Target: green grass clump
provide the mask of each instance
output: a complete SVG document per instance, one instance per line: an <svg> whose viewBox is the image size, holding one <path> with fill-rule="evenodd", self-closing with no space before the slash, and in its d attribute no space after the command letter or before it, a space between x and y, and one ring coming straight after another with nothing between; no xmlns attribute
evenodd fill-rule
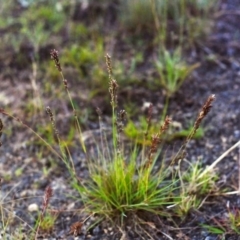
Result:
<svg viewBox="0 0 240 240"><path fill-rule="evenodd" d="M86 44L74 44L70 47L64 50L64 56L61 62L63 66L70 66L74 67L74 69L78 70L78 75L79 73L81 78L82 77L87 73L85 72L92 72L88 70L90 69L89 68L99 64L102 58L103 52L104 54L103 44L103 40L104 39L100 38L92 42L86 42Z"/></svg>
<svg viewBox="0 0 240 240"><path fill-rule="evenodd" d="M82 188L77 187L88 211L98 214L107 218L111 217L112 218L121 217L122 222L128 215L142 210L148 212L157 213L160 215L167 215L165 207L174 203L172 193L176 186L176 182L167 180L168 178L167 172L160 169L153 173L152 172L153 165L146 167L138 166L137 152L133 151L133 152L127 161L125 156L119 155L113 156L113 159L100 159L104 163L100 165L93 164L90 168L90 174L91 182L86 187Z"/></svg>
<svg viewBox="0 0 240 240"><path fill-rule="evenodd" d="M236 208L237 209L230 210L229 208L228 215L228 225L230 229L234 232L238 234L240 234L240 210Z"/></svg>
<svg viewBox="0 0 240 240"><path fill-rule="evenodd" d="M159 167L158 170L154 169L157 158L156 150L161 135L169 125L170 119L166 118L164 125L156 135L147 155L142 155L139 159L139 153L135 147L129 154L125 155L121 143L120 135L123 130L124 112L123 110L117 113L117 92L118 86L116 81L112 76L112 68L110 58L107 54L106 58L109 75L109 90L111 98L112 112L112 149L106 147L99 150L97 160L93 159L89 165L90 180L85 184L75 186L78 190L85 204L86 210L110 218L121 217L122 220L129 215L138 211L157 212L161 215L166 215L165 206L172 204L175 197L172 194L177 185L175 180L169 181L169 172L163 168ZM104 141L104 136L101 137L102 142L100 146L108 146L108 143Z"/></svg>
<svg viewBox="0 0 240 240"><path fill-rule="evenodd" d="M43 216L41 220L41 213L39 213L39 218L36 223L36 226L39 226L39 229L41 232L48 233L52 232L55 225L57 219L57 215L55 213L47 212L46 212L44 216Z"/></svg>

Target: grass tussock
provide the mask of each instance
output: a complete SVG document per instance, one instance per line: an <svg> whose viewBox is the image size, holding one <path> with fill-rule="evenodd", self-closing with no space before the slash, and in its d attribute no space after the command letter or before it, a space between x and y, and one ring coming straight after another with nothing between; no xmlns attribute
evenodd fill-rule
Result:
<svg viewBox="0 0 240 240"><path fill-rule="evenodd" d="M186 214L191 208L198 208L200 205L197 199L203 200L199 193L205 196L212 191L212 186L209 182L209 171L203 174L203 170L197 165L192 165L183 173L180 165L185 157L187 144L193 137L197 131L203 119L208 114L215 95L210 96L203 106L192 129L189 133L184 143L177 154L172 159L170 164L160 157L159 152L163 134L166 132L171 122L170 118L166 117L156 133L151 136L150 144L148 149L139 149L135 146L126 152L121 138L126 115L126 111L118 109L118 84L113 75L112 65L110 56L106 54L106 62L109 79L109 86L110 102L112 109L112 143L107 142L104 131L101 128L101 113L98 108L100 131L101 129L101 141L96 146L97 154L93 156L87 153L88 149L82 140L81 129L79 125L80 142L83 150L88 158L89 175L89 179L83 180L77 179L74 167L67 163L74 181L73 185L78 191L85 206L85 210L91 214L95 214L102 219L118 219L123 224L127 216L138 213L139 211L166 216L171 216L171 213L182 215ZM62 77L65 89L68 89L62 71L57 52L54 50L50 53ZM149 131L151 123L152 105L150 105L145 133L145 141L149 138ZM185 206L186 198L190 193L194 197L189 206ZM53 126L55 130L53 119L49 113ZM173 166L177 166L177 170L173 170ZM71 103L71 95L68 93Z"/></svg>
<svg viewBox="0 0 240 240"><path fill-rule="evenodd" d="M157 158L156 154L161 135L168 127L170 120L168 116L156 135L152 137L151 145L147 154L139 155L139 151L136 146L126 155L123 150L121 139L121 135L123 130L123 123L125 116L125 110L120 110L117 114L118 108L117 90L118 86L117 82L113 77L112 72L111 59L107 54L106 61L109 77L109 85L110 101L112 108L112 150L108 143L104 141L104 133L102 137L102 143L97 147L98 151L97 159L92 159L89 165L90 180L85 184L75 186L78 190L89 212L93 212L102 216L109 218L121 216L122 221L130 213L136 212L142 210L152 212L157 212L166 216L163 209L165 205L173 204L174 200L172 193L176 187L175 181L169 181L169 171L164 171L162 167L157 170L153 169Z"/></svg>

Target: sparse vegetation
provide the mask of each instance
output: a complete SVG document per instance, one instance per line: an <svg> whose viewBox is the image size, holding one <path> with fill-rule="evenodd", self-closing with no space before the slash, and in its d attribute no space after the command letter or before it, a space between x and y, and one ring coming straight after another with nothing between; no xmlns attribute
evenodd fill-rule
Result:
<svg viewBox="0 0 240 240"><path fill-rule="evenodd" d="M0 48L1 87L0 100L0 135L1 139L0 158L0 234L3 239L20 239L59 238L64 239L79 235L84 238L136 239L194 239L200 236L221 235L227 239L228 235L239 236L239 211L236 199L239 192L239 182L236 175L238 155L233 152L239 145L238 112L239 100L237 92L237 80L232 75L236 67L235 58L238 54L233 43L227 45L235 16L231 16L231 23L226 24L229 15L223 11L228 4L220 5L218 0L210 1L199 0L159 1L154 0L124 1L24 1L5 1L0 7L0 31L3 37ZM208 114L215 98L211 93L213 89L219 97L206 122L207 127L201 127L202 122ZM207 37L213 26L213 21L221 21L212 32L213 36L209 42ZM214 61L206 63L205 53L214 55ZM231 78L233 87L225 88L227 78ZM214 20L215 12L220 6L221 11ZM194 123L194 114L199 107L199 113ZM107 51L113 56L114 62L108 54L103 58ZM220 162L228 155L229 159L224 163ZM221 156L217 157L222 149L226 150ZM210 96L201 107L201 101ZM192 72L191 81L186 81ZM223 27L227 34L222 36ZM52 61L49 56L50 49Z"/></svg>
<svg viewBox="0 0 240 240"><path fill-rule="evenodd" d="M217 235L221 235L223 236L227 234L232 234L236 233L238 236L240 233L240 216L239 209L237 208L230 209L228 205L227 208L228 208L228 212L225 216L221 216L217 218L214 218L212 223L203 225L204 228L208 229L208 231Z"/></svg>
<svg viewBox="0 0 240 240"><path fill-rule="evenodd" d="M129 28L139 32L143 32L154 33L157 27L157 33L160 34L161 42L167 45L167 40L171 39L172 44L176 40L181 42L183 39L191 43L198 40L202 36L209 32L211 25L211 20L210 15L218 6L218 0L211 1L185 0L164 1L150 0L134 0L130 2L122 0L121 3L121 18L124 25Z"/></svg>
<svg viewBox="0 0 240 240"><path fill-rule="evenodd" d="M104 132L101 132L101 143L96 146L98 151L96 156L92 156L88 166L89 168L90 179L85 182L79 182L76 176L74 165L68 161L64 152L62 151L62 158L73 178L74 186L78 191L84 204L85 210L91 214L96 214L107 219L113 219L117 218L122 227L129 214L135 214L139 211L149 212L164 216L168 216L171 213L164 207L176 206L176 211L179 216L186 215L190 209L195 209L199 208L208 195L215 189L216 181L217 177L214 176L213 167L206 169L201 168L198 163L194 164L190 164L188 170L183 171L179 168L176 174L172 175L169 167L181 163L185 156L187 144L193 137L197 131L203 119L208 113L214 99L214 95L210 96L202 108L193 127L189 133L184 143L177 154L172 159L170 165L166 166L163 158L159 167L156 165L159 154L157 150L163 134L168 128L171 120L167 117L157 133L152 135L149 150L140 154L140 158L136 147L129 153L127 159L122 147L121 135L126 111L122 110L117 113L118 107L118 85L113 76L111 60L107 54L106 61L109 77L109 88L112 110L112 145L109 145L104 139ZM53 50L51 54L56 66L62 77L63 83L68 94L70 102L72 102L67 83L64 77L57 51ZM48 110L54 132L58 139L60 150L64 143L60 139L59 134L56 128L54 118L49 108ZM87 154L87 149L85 143L81 140L82 136L81 127L77 121L79 137L83 151ZM152 106L150 106L148 121L148 125L146 129L145 138L147 139L149 128L151 121L151 110ZM101 117L99 112L100 122L101 127ZM173 177L169 180L170 174Z"/></svg>

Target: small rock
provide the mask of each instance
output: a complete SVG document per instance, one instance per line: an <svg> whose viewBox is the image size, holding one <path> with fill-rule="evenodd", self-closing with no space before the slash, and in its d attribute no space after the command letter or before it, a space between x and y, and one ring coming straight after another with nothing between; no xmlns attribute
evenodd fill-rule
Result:
<svg viewBox="0 0 240 240"><path fill-rule="evenodd" d="M212 236L208 236L204 239L207 240L217 240L217 238Z"/></svg>
<svg viewBox="0 0 240 240"><path fill-rule="evenodd" d="M151 102L144 102L141 109L143 111L147 110L150 106L151 104Z"/></svg>
<svg viewBox="0 0 240 240"><path fill-rule="evenodd" d="M67 210L71 210L74 209L75 205L74 201L73 203L69 204L67 208Z"/></svg>
<svg viewBox="0 0 240 240"><path fill-rule="evenodd" d="M38 211L39 209L38 205L35 203L31 204L28 206L28 211L31 212Z"/></svg>
<svg viewBox="0 0 240 240"><path fill-rule="evenodd" d="M96 235L98 235L100 231L100 230L99 226L96 226L93 230L93 234Z"/></svg>
<svg viewBox="0 0 240 240"><path fill-rule="evenodd" d="M236 130L234 131L234 135L237 139L238 138L240 137L240 130Z"/></svg>

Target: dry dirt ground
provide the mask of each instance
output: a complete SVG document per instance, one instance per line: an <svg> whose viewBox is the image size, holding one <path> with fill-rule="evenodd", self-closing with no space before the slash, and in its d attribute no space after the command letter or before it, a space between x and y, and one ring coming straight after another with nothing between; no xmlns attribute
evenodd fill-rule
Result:
<svg viewBox="0 0 240 240"><path fill-rule="evenodd" d="M240 16L240 2L232 0L223 1L221 10L216 18L215 27L206 44L200 45L190 53L191 58L202 65L194 72L192 77L186 82L170 101L169 112L175 121L185 124L196 116L201 105L210 94L215 94L216 98L211 111L204 124L207 131L202 139L192 141L188 148L188 160L201 158L204 165L212 163L217 157L240 139L240 32L239 28ZM30 212L28 207L35 203L41 209L44 191L49 184L53 190L53 195L49 207L57 213L57 219L53 230L49 233L41 232L38 239L120 239L124 234L104 223L96 226L90 232L86 233L86 225L82 228L78 236L74 237L71 231L72 224L82 221L81 209L82 205L77 193L72 188L70 184L70 178L66 168L61 162L40 144L36 144L36 139L30 131L6 116L1 116L4 126L3 133L1 138L2 146L0 150L0 174L2 178L0 193L2 205L5 212L14 214L16 216L7 229L7 234L14 233L21 222L23 228L18 230L23 233L28 233L35 223L36 219L36 212ZM240 209L240 199L238 195L213 197L198 211L192 212L183 220L176 219L178 227L169 226L167 221L158 225L156 229L149 229L154 239L168 239L161 234L163 228L174 239L205 240L230 239L234 240L240 239L239 234L229 232L224 235L215 235L200 227L200 224L214 224L222 219L228 212L227 204L231 209ZM27 102L33 95L33 86L30 79L31 71L18 68L14 66L6 68L5 64L1 64L0 85L0 107L23 119L30 126L34 128L38 123L44 126L48 121L48 116L40 111L31 112L21 111L26 108ZM235 150L228 155L217 167L217 171L220 177L220 186L235 191L239 186L239 152ZM132 101L136 100L140 109L145 100L151 102L156 106L156 111L161 111L163 98L161 91L146 90L140 87L131 93ZM57 109L62 109L57 118L63 123L59 130L64 132L67 120L67 116L71 116L69 105L60 101L49 98L43 100L43 105L51 104ZM87 170L86 163L79 148L72 148L72 155L80 178L87 177ZM140 239L131 228L126 227L126 239ZM97 123L94 121L85 128L97 127ZM87 106L92 107L96 106L96 101ZM73 94L77 95L73 88ZM108 107L98 106L104 108Z"/></svg>

